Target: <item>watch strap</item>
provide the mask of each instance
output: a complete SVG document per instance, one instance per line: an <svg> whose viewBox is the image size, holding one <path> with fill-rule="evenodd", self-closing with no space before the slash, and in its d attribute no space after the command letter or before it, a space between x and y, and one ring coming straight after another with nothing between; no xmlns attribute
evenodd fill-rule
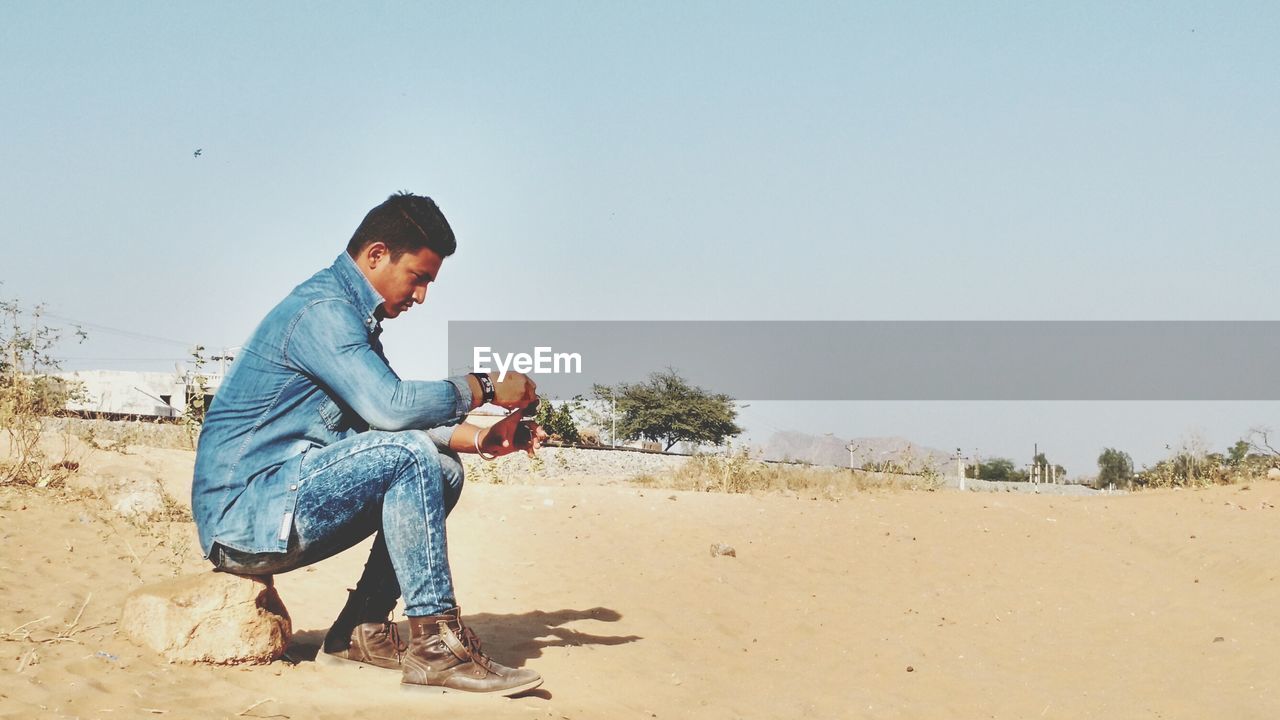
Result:
<svg viewBox="0 0 1280 720"><path fill-rule="evenodd" d="M493 402L496 396L496 391L494 383L486 373L471 373L478 381L482 390L482 398L481 405Z"/></svg>

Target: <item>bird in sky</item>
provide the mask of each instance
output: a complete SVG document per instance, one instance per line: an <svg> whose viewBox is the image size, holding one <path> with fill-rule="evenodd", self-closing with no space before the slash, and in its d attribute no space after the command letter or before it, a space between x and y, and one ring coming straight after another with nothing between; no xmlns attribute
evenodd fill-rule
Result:
<svg viewBox="0 0 1280 720"><path fill-rule="evenodd" d="M197 158L201 156L204 149L200 148L194 151L193 156L193 157Z"/></svg>

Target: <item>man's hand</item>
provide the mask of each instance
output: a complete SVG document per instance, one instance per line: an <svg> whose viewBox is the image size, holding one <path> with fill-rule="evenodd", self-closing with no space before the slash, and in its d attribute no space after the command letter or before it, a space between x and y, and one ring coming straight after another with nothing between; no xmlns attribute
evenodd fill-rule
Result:
<svg viewBox="0 0 1280 720"><path fill-rule="evenodd" d="M516 410L492 426L481 430L477 443L484 453L499 456L522 450L527 451L531 457L548 437L546 432L536 423L531 420L524 420L522 411Z"/></svg>
<svg viewBox="0 0 1280 720"><path fill-rule="evenodd" d="M499 372L488 372L488 378L494 385L494 396L493 404L510 409L530 407L537 399L536 384L527 376L522 373L512 371L506 373L502 381L498 380ZM472 393L472 410L483 404L483 394L480 382L473 373L466 378Z"/></svg>
<svg viewBox="0 0 1280 720"><path fill-rule="evenodd" d="M496 380L496 374L490 374L495 383L495 395L494 404L510 409L528 407L538 399L536 385L529 377L521 373L508 371L501 381Z"/></svg>

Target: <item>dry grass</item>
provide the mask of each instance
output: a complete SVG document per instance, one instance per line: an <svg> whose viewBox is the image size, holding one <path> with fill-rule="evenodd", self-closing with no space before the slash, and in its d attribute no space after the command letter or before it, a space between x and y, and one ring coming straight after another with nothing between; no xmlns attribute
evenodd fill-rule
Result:
<svg viewBox="0 0 1280 720"><path fill-rule="evenodd" d="M174 422L162 421L112 420L75 417L46 418L47 429L76 437L95 449L126 453L128 446L134 445L167 449L190 450L194 448L188 428Z"/></svg>
<svg viewBox="0 0 1280 720"><path fill-rule="evenodd" d="M941 476L929 473L916 475L882 472L873 472L797 464L770 463L754 459L740 452L727 455L695 455L673 472L660 474L641 474L631 479L631 483L645 487L659 487L691 491L737 493L776 492L820 498L836 499L853 493L870 490L935 490L943 484Z"/></svg>

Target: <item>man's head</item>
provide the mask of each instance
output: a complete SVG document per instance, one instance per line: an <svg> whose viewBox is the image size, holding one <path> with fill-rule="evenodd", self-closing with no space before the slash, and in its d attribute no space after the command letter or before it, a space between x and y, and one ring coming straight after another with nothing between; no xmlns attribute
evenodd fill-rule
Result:
<svg viewBox="0 0 1280 720"><path fill-rule="evenodd" d="M378 311L382 317L393 318L413 305L424 301L428 284L437 278L443 259L455 252L456 242L452 229L436 204L430 198L404 193L393 195L368 213L349 242L347 252L385 301Z"/></svg>

